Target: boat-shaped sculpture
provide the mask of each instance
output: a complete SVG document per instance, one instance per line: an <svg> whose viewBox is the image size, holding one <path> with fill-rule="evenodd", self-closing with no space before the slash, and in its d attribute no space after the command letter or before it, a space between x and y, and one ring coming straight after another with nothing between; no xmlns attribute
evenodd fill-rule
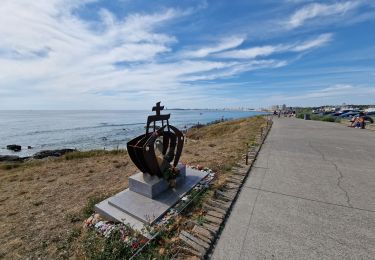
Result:
<svg viewBox="0 0 375 260"><path fill-rule="evenodd" d="M179 161L182 152L184 141L184 137L181 131L175 127L169 124L170 114L161 115L160 113L164 108L164 106L160 106L160 102L158 102L155 107L153 107L152 111L156 111L156 115L152 115L148 116L145 133L133 139L127 143L127 148L129 156L138 169L144 173L147 173L153 176L163 177L163 173L171 167L176 167Z"/></svg>

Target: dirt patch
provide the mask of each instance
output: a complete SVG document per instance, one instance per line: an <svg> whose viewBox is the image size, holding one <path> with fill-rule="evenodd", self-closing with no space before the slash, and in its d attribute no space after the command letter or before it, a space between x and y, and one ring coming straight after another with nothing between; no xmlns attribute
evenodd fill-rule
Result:
<svg viewBox="0 0 375 260"><path fill-rule="evenodd" d="M65 157L36 163L32 163L9 169L4 168L0 169L0 244L0 258L15 259L23 259L27 257L58 258L74 257L85 258L82 242L82 221L92 208L96 201L114 194L126 188L128 184L128 177L137 171L136 167L131 162L126 152L114 153L98 153ZM209 167L217 172L219 177L218 182L231 168L233 164L243 159L248 144L252 143L266 121L260 117L225 122L189 131L181 160L184 163L191 165L201 165Z"/></svg>

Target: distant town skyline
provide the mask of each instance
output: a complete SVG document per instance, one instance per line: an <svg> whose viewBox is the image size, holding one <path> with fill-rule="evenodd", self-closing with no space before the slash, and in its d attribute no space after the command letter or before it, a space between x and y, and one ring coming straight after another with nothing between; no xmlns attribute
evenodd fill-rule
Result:
<svg viewBox="0 0 375 260"><path fill-rule="evenodd" d="M225 108L238 107L251 108L270 107L275 104L286 104L290 106L312 106L346 104L374 104L375 92L375 2L370 0L342 1L279 0L249 1L233 0L197 1L65 0L34 1L20 0L2 0L0 6L0 109L145 109L160 101L167 107L188 108Z"/></svg>

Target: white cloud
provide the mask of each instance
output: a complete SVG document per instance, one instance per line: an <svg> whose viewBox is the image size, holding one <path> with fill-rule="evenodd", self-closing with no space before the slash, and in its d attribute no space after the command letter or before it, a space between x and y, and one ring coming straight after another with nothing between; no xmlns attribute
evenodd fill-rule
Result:
<svg viewBox="0 0 375 260"><path fill-rule="evenodd" d="M325 33L327 34L323 34L312 40L309 40L304 42L300 44L298 44L292 47L291 50L296 52L300 52L323 46L324 45L331 41L332 39L333 38L331 33Z"/></svg>
<svg viewBox="0 0 375 260"><path fill-rule="evenodd" d="M326 34L304 42L261 46L245 49L238 49L246 39L240 36L232 36L218 39L216 44L208 44L194 48L190 46L178 46L185 51L177 52L174 47L179 41L171 32L165 29L166 25L182 16L191 14L192 10L165 9L154 13L132 13L120 19L106 9L99 10L99 21L87 21L76 15L78 8L83 8L84 4L95 0L48 0L43 1L13 0L1 0L0 7L0 109L9 108L107 108L124 108L151 105L156 99L190 101L194 99L208 100L202 93L207 85L200 82L235 77L243 73L260 69L275 69L287 65L289 61L266 58L274 53L306 51L323 45L331 40L331 34Z"/></svg>
<svg viewBox="0 0 375 260"><path fill-rule="evenodd" d="M269 45L267 46L253 47L251 48L236 50L231 51L223 52L217 55L217 57L225 58L246 59L252 59L257 57L268 56L283 49L283 46L279 45L280 46L273 46Z"/></svg>
<svg viewBox="0 0 375 260"><path fill-rule="evenodd" d="M361 100L359 99L371 95L369 96L375 95L375 88L362 86L356 86L349 84L338 84L312 91L307 91L301 94L295 95L277 95L270 97L271 100L286 101L301 101L316 100L320 100L324 101L325 100L334 99L345 98L349 100Z"/></svg>
<svg viewBox="0 0 375 260"><path fill-rule="evenodd" d="M327 4L315 3L309 4L296 11L288 20L285 24L287 28L291 29L299 27L305 23L305 22L314 18L321 17L326 17L336 15L342 15L360 5L360 1L348 1L346 2L339 2L332 4Z"/></svg>
<svg viewBox="0 0 375 260"><path fill-rule="evenodd" d="M301 43L287 44L271 45L261 46L244 49L240 49L222 52L215 55L217 57L223 58L240 59L253 59L259 57L264 57L269 56L276 53L291 52L301 52L313 49L322 46L326 44L332 40L332 34L326 33L327 34L322 34L317 37L313 39L307 40Z"/></svg>
<svg viewBox="0 0 375 260"><path fill-rule="evenodd" d="M239 46L243 43L245 39L242 37L229 37L222 39L217 45L213 46L205 47L195 50L185 51L181 53L182 58L183 57L200 58L205 57L211 54L219 52L226 50L235 48Z"/></svg>

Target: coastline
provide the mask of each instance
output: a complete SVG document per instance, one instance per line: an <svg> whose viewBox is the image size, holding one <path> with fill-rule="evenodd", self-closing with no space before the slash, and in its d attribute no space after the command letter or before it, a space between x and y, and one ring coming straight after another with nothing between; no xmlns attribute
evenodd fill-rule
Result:
<svg viewBox="0 0 375 260"><path fill-rule="evenodd" d="M0 155L7 155L23 157L31 157L36 153L45 150L68 149L73 149L83 151L106 149L104 150L125 149L127 141L144 132L144 118L150 113L147 111L128 111L123 111L20 111L6 112L0 110L0 127L2 130L0 133ZM169 122L183 131L197 124L206 124L215 120L244 118L266 113L235 111L211 111L207 110L203 111L184 110L182 111L169 111L173 117L173 121ZM19 145L23 148L18 152L13 152L7 149L7 145Z"/></svg>
<svg viewBox="0 0 375 260"><path fill-rule="evenodd" d="M19 168L4 169L0 168L0 212L7 212L0 218L4 225L0 228L4 238L0 240L3 245L0 255L6 258L11 258L17 255L48 258L63 257L83 257L85 253L84 245L87 241L89 235L82 228L82 223L93 202L117 193L128 186L128 177L138 171L128 157L126 151L121 151L74 152L55 159L50 159L24 163ZM255 140L266 120L262 117L249 118L233 120L199 128L190 129L181 160L184 164L193 165L200 165L211 168L217 173L218 177L215 181L215 187L220 186L233 165L242 160L246 147ZM31 218L25 211L32 214Z"/></svg>

